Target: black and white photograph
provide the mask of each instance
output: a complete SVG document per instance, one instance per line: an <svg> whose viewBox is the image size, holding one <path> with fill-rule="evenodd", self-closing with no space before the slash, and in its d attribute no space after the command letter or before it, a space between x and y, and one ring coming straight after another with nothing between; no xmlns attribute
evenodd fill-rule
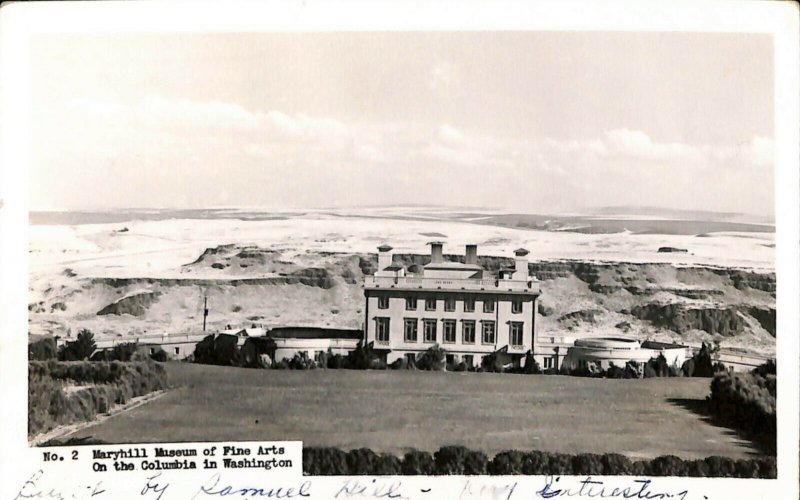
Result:
<svg viewBox="0 0 800 500"><path fill-rule="evenodd" d="M797 255L797 241L780 239L798 209L792 165L778 166L779 59L775 34L762 30L505 28L346 29L332 22L329 28L208 29L48 30L30 35L26 49L26 128L24 285L18 288L27 330L2 332L27 345L27 448L36 451L167 444L178 451L154 460L156 471L189 468L181 443L302 442L302 477L547 477L516 498L605 495L644 498L740 498L656 485L660 478L750 479L769 489L778 477L797 487L797 371L778 371L782 363L797 364L797 316L796 305L796 263L782 267L780 255ZM511 498L514 488L490 494L463 489L436 498ZM628 496L601 488L604 475L629 479ZM779 420L777 385L795 412ZM238 456L232 468L264 469L264 462ZM163 498L150 482L130 498ZM794 456L790 467L778 462L781 446ZM433 498L422 486L403 498ZM231 486L227 494L260 496ZM313 498L343 498L337 490ZM780 198L795 204L778 210Z"/></svg>

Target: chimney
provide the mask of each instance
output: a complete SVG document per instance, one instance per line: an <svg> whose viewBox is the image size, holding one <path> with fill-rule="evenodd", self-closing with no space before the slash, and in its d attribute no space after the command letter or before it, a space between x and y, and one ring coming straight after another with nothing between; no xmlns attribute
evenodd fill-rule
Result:
<svg viewBox="0 0 800 500"><path fill-rule="evenodd" d="M388 245L384 244L378 247L378 271L381 271L392 265L392 247Z"/></svg>
<svg viewBox="0 0 800 500"><path fill-rule="evenodd" d="M465 260L465 264L470 265L477 265L478 262L477 257L477 244L467 244L466 247Z"/></svg>
<svg viewBox="0 0 800 500"><path fill-rule="evenodd" d="M438 241L428 243L431 247L431 263L443 263L443 253L442 251L443 247L443 243Z"/></svg>
<svg viewBox="0 0 800 500"><path fill-rule="evenodd" d="M520 248L514 251L515 255L515 270L513 278L515 280L527 280L529 276L528 271L528 257L529 251L523 248Z"/></svg>

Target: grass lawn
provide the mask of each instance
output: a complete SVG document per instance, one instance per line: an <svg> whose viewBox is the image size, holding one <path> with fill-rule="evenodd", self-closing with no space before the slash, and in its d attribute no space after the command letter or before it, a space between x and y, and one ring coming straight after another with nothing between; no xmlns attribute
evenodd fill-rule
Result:
<svg viewBox="0 0 800 500"><path fill-rule="evenodd" d="M72 435L76 437L92 436L112 443L247 440L301 440L307 445L336 446L346 450L358 447L399 454L410 448L433 451L446 444L459 444L491 454L508 449L537 450L560 452L618 452L638 459L670 454L689 459L717 455L739 458L752 457L757 451L729 430L711 425L687 408L693 400L700 401L709 393L709 379L680 379L612 380L569 377L478 373L439 373L408 371L292 370L262 370L167 363L171 384L179 386L163 397ZM670 400L681 400L686 404L676 404Z"/></svg>

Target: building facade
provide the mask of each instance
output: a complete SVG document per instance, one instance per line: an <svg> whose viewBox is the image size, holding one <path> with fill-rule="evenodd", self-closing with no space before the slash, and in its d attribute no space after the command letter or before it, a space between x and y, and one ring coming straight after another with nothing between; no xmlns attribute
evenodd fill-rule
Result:
<svg viewBox="0 0 800 500"><path fill-rule="evenodd" d="M402 358L408 360L415 359L432 346L437 344L445 350L448 362L463 362L468 366L479 366L486 355L496 353L504 363L520 364L525 354L532 350L535 343L537 299L540 293L539 284L535 277L529 275L527 249L515 250L515 267L501 270L496 276L478 266L477 245L467 245L464 262L445 262L442 242L431 242L430 263L424 266L421 273L408 274L403 266L392 263L392 247L385 245L378 247L378 268L374 275L365 277L365 340L388 364Z"/></svg>

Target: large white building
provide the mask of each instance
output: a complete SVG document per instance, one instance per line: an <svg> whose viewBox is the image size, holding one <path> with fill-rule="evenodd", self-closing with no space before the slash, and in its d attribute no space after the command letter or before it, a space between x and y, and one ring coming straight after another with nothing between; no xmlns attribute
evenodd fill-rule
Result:
<svg viewBox="0 0 800 500"><path fill-rule="evenodd" d="M525 355L534 349L537 324L536 318L537 302L540 292L538 280L528 273L528 250L516 249L514 267L500 270L496 276L478 266L477 245L467 245L463 263L444 261L442 242L431 242L430 262L417 274L411 274L402 266L393 262L391 246L378 246L378 268L374 275L364 277L366 342L389 364L400 358L416 358L436 343L445 350L448 362L463 362L468 366L479 366L486 354L497 353L504 361L519 364Z"/></svg>

